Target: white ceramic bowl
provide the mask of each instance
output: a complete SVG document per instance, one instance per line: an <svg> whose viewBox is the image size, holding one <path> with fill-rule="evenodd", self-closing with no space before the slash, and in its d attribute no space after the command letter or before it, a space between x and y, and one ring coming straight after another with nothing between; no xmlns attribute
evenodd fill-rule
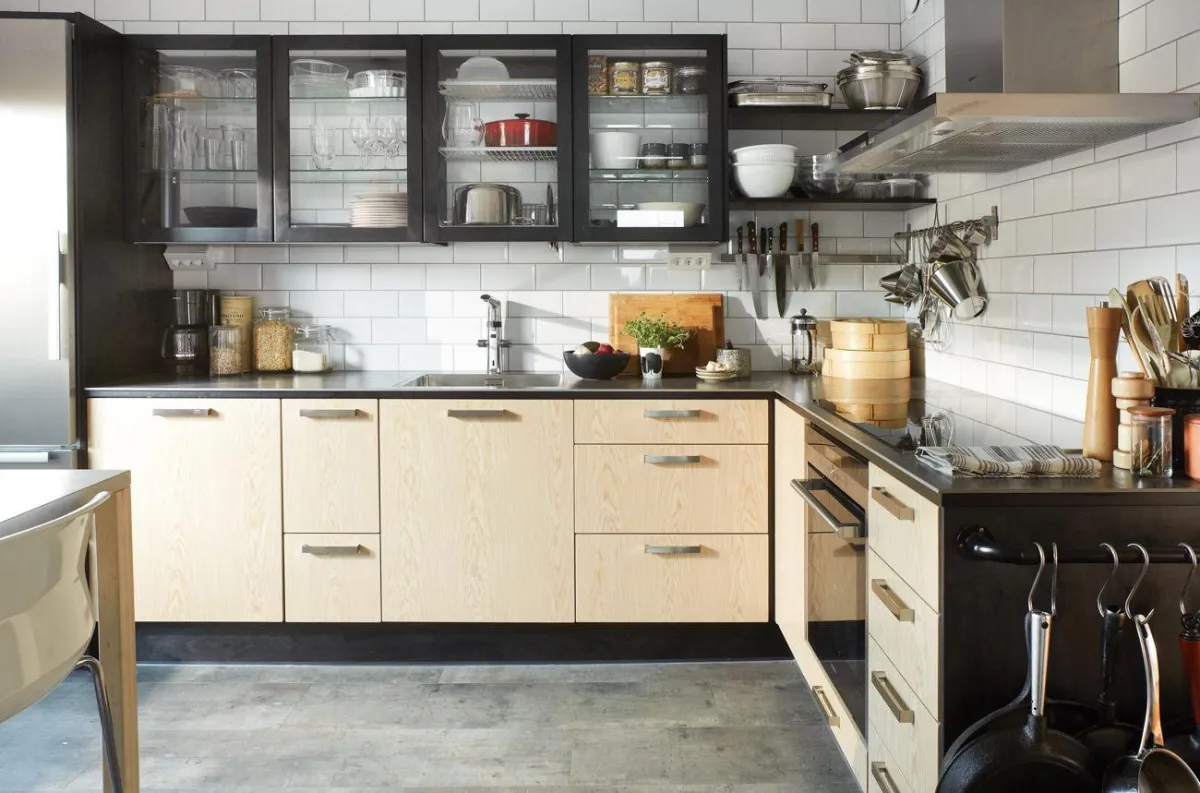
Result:
<svg viewBox="0 0 1200 793"><path fill-rule="evenodd" d="M763 164L768 163L791 164L796 162L797 150L795 146L783 144L764 144L738 148L733 150L732 155L734 164Z"/></svg>
<svg viewBox="0 0 1200 793"><path fill-rule="evenodd" d="M593 169L616 170L637 168L641 137L638 133L617 131L592 132L590 136L592 159Z"/></svg>
<svg viewBox="0 0 1200 793"><path fill-rule="evenodd" d="M751 164L735 163L734 168L734 179L742 193L748 198L771 198L785 195L792 183L796 170L796 164Z"/></svg>
<svg viewBox="0 0 1200 793"><path fill-rule="evenodd" d="M634 205L636 209L642 211L675 212L683 212L683 227L691 227L697 224L705 207L705 204L682 202L645 202Z"/></svg>

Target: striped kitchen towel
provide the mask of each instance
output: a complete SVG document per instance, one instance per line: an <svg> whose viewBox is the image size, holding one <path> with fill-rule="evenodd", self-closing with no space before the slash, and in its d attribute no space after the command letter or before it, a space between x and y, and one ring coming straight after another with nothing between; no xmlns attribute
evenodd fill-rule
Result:
<svg viewBox="0 0 1200 793"><path fill-rule="evenodd" d="M921 446L916 451L917 459L945 474L991 478L1093 478L1099 476L1102 466L1099 461L1079 456L1069 455L1053 445L1028 445L1024 446L949 446L943 447Z"/></svg>

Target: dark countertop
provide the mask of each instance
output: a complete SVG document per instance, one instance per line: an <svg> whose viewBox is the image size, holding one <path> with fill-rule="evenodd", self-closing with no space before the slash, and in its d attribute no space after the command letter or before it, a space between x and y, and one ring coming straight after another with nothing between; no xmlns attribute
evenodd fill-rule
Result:
<svg viewBox="0 0 1200 793"><path fill-rule="evenodd" d="M0 538L23 530L60 516L82 505L104 489L113 492L130 486L130 474L126 471L79 470L43 471L21 470L0 471Z"/></svg>
<svg viewBox="0 0 1200 793"><path fill-rule="evenodd" d="M824 431L933 501L950 507L958 504L1012 506L1011 497L1019 496L1024 503L1100 506L1107 504L1200 505L1200 483L1187 479L1141 479L1109 466L1096 479L986 479L946 476L918 461L911 451L903 451L837 415L827 401L827 390L820 377L798 377L783 373L756 373L750 378L715 384L705 383L693 377L665 378L661 384L647 385L637 378L620 378L610 381L586 381L568 375L554 388L431 388L406 385L423 372L386 371L382 372L334 372L310 375L248 375L230 378L175 379L157 378L87 389L88 397L215 398L483 398L528 399L601 397L690 399L759 397L784 399ZM1044 413L1045 436L1019 437L1012 428L1017 411L1031 410L981 393L922 378L911 379L910 426L924 413L941 410L953 416L956 445L1049 443L1050 416Z"/></svg>

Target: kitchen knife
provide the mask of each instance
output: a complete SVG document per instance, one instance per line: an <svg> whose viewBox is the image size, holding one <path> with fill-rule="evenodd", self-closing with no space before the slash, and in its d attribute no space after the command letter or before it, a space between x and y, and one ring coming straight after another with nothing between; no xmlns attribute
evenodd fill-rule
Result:
<svg viewBox="0 0 1200 793"><path fill-rule="evenodd" d="M809 269L809 280L811 289L815 289L817 282L817 272L819 265L819 223L810 223L812 240L812 246L811 263Z"/></svg>
<svg viewBox="0 0 1200 793"><path fill-rule="evenodd" d="M767 230L765 227L759 229L759 239L758 254L763 255L769 253L767 246Z"/></svg>
<svg viewBox="0 0 1200 793"><path fill-rule="evenodd" d="M787 301L787 257L780 255L770 257L774 267L774 273L777 307L780 318L786 317ZM768 246L772 248L774 228L770 228L768 235ZM783 233L786 234L786 225Z"/></svg>
<svg viewBox="0 0 1200 793"><path fill-rule="evenodd" d="M744 227L740 226L737 229L737 254L741 255L745 253L744 239L745 235L745 231Z"/></svg>
<svg viewBox="0 0 1200 793"><path fill-rule="evenodd" d="M765 245L766 253L769 255L774 253L774 228L772 227L766 229L766 247Z"/></svg>
<svg viewBox="0 0 1200 793"><path fill-rule="evenodd" d="M785 222L780 224L779 231L779 253L783 254L787 254L787 234L788 230L787 223Z"/></svg>
<svg viewBox="0 0 1200 793"><path fill-rule="evenodd" d="M747 231L749 250L749 254L754 255L758 253L757 246L756 225L753 220L747 223Z"/></svg>
<svg viewBox="0 0 1200 793"><path fill-rule="evenodd" d="M803 269L806 265L803 254L804 248L804 237L803 233L804 221L797 218L794 222L794 236L796 251L795 257L790 259L792 266L792 279L793 285L796 290L802 289L802 284L806 283L806 279L803 278Z"/></svg>

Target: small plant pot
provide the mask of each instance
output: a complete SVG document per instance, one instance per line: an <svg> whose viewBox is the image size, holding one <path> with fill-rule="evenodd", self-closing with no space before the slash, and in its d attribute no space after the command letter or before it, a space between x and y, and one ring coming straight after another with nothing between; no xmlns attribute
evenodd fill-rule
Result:
<svg viewBox="0 0 1200 793"><path fill-rule="evenodd" d="M639 347L639 362L642 379L646 381L658 381L662 379L666 356L666 349L660 347L652 348Z"/></svg>

